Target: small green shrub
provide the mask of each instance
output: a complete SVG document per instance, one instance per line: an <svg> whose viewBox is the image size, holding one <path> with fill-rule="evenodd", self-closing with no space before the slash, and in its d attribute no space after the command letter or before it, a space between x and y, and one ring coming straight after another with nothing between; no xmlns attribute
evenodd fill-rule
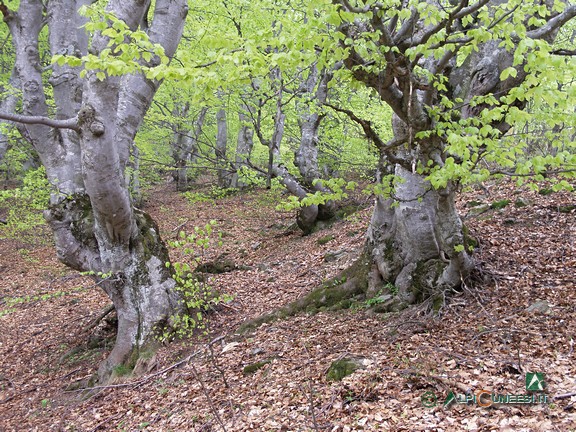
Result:
<svg viewBox="0 0 576 432"><path fill-rule="evenodd" d="M347 181L341 178L332 178L334 179L322 180L315 180L315 182L321 182L324 187L328 188L331 192L325 192L317 191L313 194L309 193L302 199L291 195L287 200L277 205L276 209L279 211L289 211L296 210L302 207L313 205L323 205L330 201L338 201L348 198L348 192L353 190L359 185L355 182L351 181Z"/></svg>
<svg viewBox="0 0 576 432"><path fill-rule="evenodd" d="M221 233L213 231L217 221L212 220L203 227L196 226L193 233L187 234L182 230L179 234L180 240L169 242L170 246L181 250L184 256L189 258L188 262L165 263L167 267L172 267L174 271L173 277L177 284L176 290L181 292L186 312L171 317L173 332L169 334L165 332L161 336L162 341L172 336L183 338L192 336L196 330L206 328L205 314L220 303L231 300L230 295L221 295L213 290L206 277L195 272L192 270L204 264L207 253L210 247L222 247Z"/></svg>
<svg viewBox="0 0 576 432"><path fill-rule="evenodd" d="M190 204L205 202L212 202L218 199L222 199L227 197L237 192L238 190L234 188L222 188L215 186L213 186L208 193L206 193L195 191L188 191L183 193L183 196L187 199Z"/></svg>

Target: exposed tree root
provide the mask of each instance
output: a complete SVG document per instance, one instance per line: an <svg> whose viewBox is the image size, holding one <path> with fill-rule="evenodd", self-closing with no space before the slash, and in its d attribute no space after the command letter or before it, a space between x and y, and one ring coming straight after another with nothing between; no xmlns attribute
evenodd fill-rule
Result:
<svg viewBox="0 0 576 432"><path fill-rule="evenodd" d="M265 323L288 317L293 316L301 312L314 313L325 310L329 310L333 311L348 308L353 304L365 298L365 294L368 288L367 271L369 264L367 257L363 254L352 266L342 272L336 277L326 282L305 296L269 314L262 315L241 325L239 329L239 333L246 333L256 328Z"/></svg>

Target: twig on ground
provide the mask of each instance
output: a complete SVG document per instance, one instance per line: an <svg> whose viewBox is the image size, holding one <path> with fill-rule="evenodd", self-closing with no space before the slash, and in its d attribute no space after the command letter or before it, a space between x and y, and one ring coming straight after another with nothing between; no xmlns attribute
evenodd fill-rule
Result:
<svg viewBox="0 0 576 432"><path fill-rule="evenodd" d="M557 400L566 399L571 397L576 396L576 391L574 392L566 393L564 394L556 395L552 397L553 400Z"/></svg>
<svg viewBox="0 0 576 432"><path fill-rule="evenodd" d="M185 222L175 227L172 231L172 232L176 232L177 235L182 227L183 228L190 220L191 219L187 219Z"/></svg>
<svg viewBox="0 0 576 432"><path fill-rule="evenodd" d="M197 371L193 363L190 363L191 368L196 379L199 383L206 398L209 404L210 409L220 425L223 431L226 432L227 430L218 412L218 411L214 405L213 401L205 385Z"/></svg>
<svg viewBox="0 0 576 432"><path fill-rule="evenodd" d="M200 353L200 351L196 351L187 357L157 372L153 374L147 376L137 381L129 383L114 384L98 386L70 390L67 392L76 392L107 389L116 388L131 387L136 388L141 386L149 381L153 378L157 376L165 373L189 361L194 357Z"/></svg>
<svg viewBox="0 0 576 432"><path fill-rule="evenodd" d="M98 430L101 426L105 426L109 421L115 420L119 420L127 414L125 413L121 413L109 417L104 420L95 426L90 432L94 432ZM106 429L109 429L107 426Z"/></svg>
<svg viewBox="0 0 576 432"><path fill-rule="evenodd" d="M93 329L94 328L109 314L113 311L115 310L115 308L113 304L111 304L104 309L101 314L91 321L89 325L85 327L82 331L82 333L86 333Z"/></svg>

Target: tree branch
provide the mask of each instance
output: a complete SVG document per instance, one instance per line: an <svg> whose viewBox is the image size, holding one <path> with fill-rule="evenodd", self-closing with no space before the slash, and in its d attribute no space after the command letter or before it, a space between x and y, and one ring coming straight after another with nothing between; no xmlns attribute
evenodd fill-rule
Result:
<svg viewBox="0 0 576 432"><path fill-rule="evenodd" d="M326 102L324 105L329 107L335 111L345 114L353 121L360 125L362 128L366 137L375 144L377 148L382 152L388 152L402 144L406 141L399 139L394 139L386 143L382 140L376 131L372 126L370 121L359 118L356 114L349 110L338 107ZM387 153L390 161L394 163L401 163L401 160Z"/></svg>
<svg viewBox="0 0 576 432"><path fill-rule="evenodd" d="M555 55L566 56L576 56L576 50L562 49L557 49L559 50L555 50L551 51L551 54Z"/></svg>
<svg viewBox="0 0 576 432"><path fill-rule="evenodd" d="M527 37L534 39L541 39L545 37L550 35L550 33L560 28L570 20L576 16L576 5L572 5L567 7L563 12L549 20L545 25L535 30L527 32Z"/></svg>
<svg viewBox="0 0 576 432"><path fill-rule="evenodd" d="M60 129L70 129L79 132L80 130L78 123L78 118L76 117L69 119L58 120L42 116L28 116L24 115L0 112L0 120L10 121L15 123L28 124L39 124Z"/></svg>

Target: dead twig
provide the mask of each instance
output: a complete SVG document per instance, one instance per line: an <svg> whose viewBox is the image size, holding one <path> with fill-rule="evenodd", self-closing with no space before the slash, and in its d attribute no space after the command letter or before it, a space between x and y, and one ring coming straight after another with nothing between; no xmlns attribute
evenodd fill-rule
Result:
<svg viewBox="0 0 576 432"><path fill-rule="evenodd" d="M93 329L94 328L109 314L113 311L115 310L115 308L113 304L111 304L104 309L101 314L96 317L96 318L92 320L90 324L82 330L82 333L86 333Z"/></svg>
<svg viewBox="0 0 576 432"><path fill-rule="evenodd" d="M225 336L220 336L209 343L208 346L209 351L210 355L210 359L216 370L218 371L222 378L224 384L226 388L229 388L228 382L227 382L224 370L220 365L214 353L213 346L213 344L223 339L224 337Z"/></svg>
<svg viewBox="0 0 576 432"><path fill-rule="evenodd" d="M210 409L220 425L223 431L226 432L227 430L221 418L205 385L197 371L193 363L190 363L191 368L196 380L198 381L207 400L209 404Z"/></svg>
<svg viewBox="0 0 576 432"><path fill-rule="evenodd" d="M200 351L196 351L187 357L157 372L153 374L147 376L137 381L129 383L113 384L108 385L98 386L70 390L67 392L76 392L98 390L117 388L131 387L136 388L141 386L149 381L153 378L157 376L165 373L189 361L194 357L200 353Z"/></svg>
<svg viewBox="0 0 576 432"><path fill-rule="evenodd" d="M172 232L176 232L177 235L182 227L183 228L190 220L191 219L187 219L185 222L177 226L173 229L172 228Z"/></svg>
<svg viewBox="0 0 576 432"><path fill-rule="evenodd" d="M556 395L552 397L553 400L557 400L566 399L571 397L576 396L576 391L574 392L566 393L564 394Z"/></svg>

